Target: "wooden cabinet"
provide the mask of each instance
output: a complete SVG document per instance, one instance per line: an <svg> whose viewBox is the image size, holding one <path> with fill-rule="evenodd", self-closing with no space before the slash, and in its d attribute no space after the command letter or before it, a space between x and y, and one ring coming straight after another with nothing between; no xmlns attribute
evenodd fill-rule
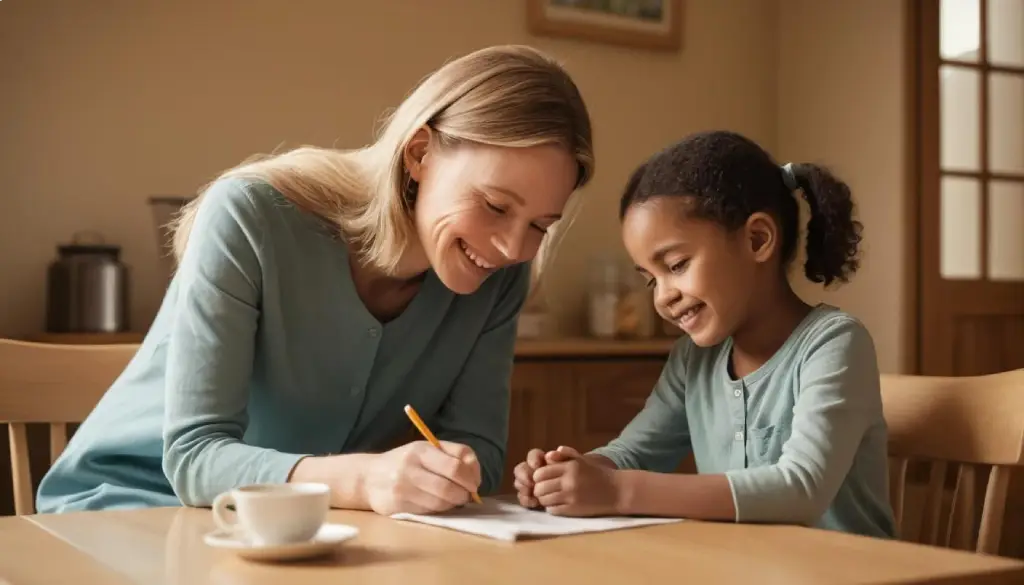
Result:
<svg viewBox="0 0 1024 585"><path fill-rule="evenodd" d="M520 351L513 373L508 450L501 492L513 492L513 468L531 448L553 449L561 445L571 446L581 451L589 450L603 445L617 436L635 415L640 412L658 379L667 356L668 347L667 343L642 351L620 352L610 345L602 352L591 352L565 347L559 352L549 351L544 357ZM692 459L688 459L679 470L692 470Z"/></svg>
<svg viewBox="0 0 1024 585"><path fill-rule="evenodd" d="M578 393L577 407L580 412L578 441L588 449L603 445L617 436L628 423L641 411L658 379L665 362L664 358L632 359L588 362L582 361L575 364Z"/></svg>

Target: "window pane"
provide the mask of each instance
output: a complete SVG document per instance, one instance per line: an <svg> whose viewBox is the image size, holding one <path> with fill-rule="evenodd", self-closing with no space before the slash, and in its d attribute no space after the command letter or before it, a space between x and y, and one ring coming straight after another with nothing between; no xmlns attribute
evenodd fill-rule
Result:
<svg viewBox="0 0 1024 585"><path fill-rule="evenodd" d="M993 64L1015 66L1024 66L1024 0L988 0L987 11L988 33L988 61Z"/></svg>
<svg viewBox="0 0 1024 585"><path fill-rule="evenodd" d="M941 177L940 213L940 273L943 278L952 279L976 279L981 277L980 246L980 186L978 180L956 177Z"/></svg>
<svg viewBox="0 0 1024 585"><path fill-rule="evenodd" d="M988 141L990 170L995 172L1024 173L1024 75L993 73L989 75L989 132Z"/></svg>
<svg viewBox="0 0 1024 585"><path fill-rule="evenodd" d="M944 170L979 171L980 118L979 97L980 74L977 70L954 66L941 66L940 71L940 103L941 165Z"/></svg>
<svg viewBox="0 0 1024 585"><path fill-rule="evenodd" d="M991 181L989 185L988 275L991 280L1007 280L1024 281L1024 183L1007 181Z"/></svg>
<svg viewBox="0 0 1024 585"><path fill-rule="evenodd" d="M980 13L978 0L942 0L940 10L940 53L942 58L951 60L970 61L977 61L980 44Z"/></svg>

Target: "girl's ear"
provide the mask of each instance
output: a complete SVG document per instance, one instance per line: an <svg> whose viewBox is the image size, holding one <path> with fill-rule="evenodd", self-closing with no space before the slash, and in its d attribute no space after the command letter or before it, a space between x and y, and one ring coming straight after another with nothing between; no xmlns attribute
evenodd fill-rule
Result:
<svg viewBox="0 0 1024 585"><path fill-rule="evenodd" d="M426 126L419 129L405 147L403 154L404 164L412 180L420 183L422 175L424 163L430 142L430 131Z"/></svg>
<svg viewBox="0 0 1024 585"><path fill-rule="evenodd" d="M745 235L751 255L755 262L762 263L767 262L773 255L779 245L779 234L776 222L770 215L762 212L756 212L749 217L745 225Z"/></svg>

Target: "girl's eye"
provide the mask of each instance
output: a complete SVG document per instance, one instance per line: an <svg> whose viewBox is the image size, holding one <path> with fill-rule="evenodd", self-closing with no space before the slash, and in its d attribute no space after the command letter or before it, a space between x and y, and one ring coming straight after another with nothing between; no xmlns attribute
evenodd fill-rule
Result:
<svg viewBox="0 0 1024 585"><path fill-rule="evenodd" d="M489 202L484 202L490 210L499 215L504 215L508 211L505 209L500 207L493 204Z"/></svg>
<svg viewBox="0 0 1024 585"><path fill-rule="evenodd" d="M687 259L676 263L670 266L670 272L677 274L682 272L688 267L689 263L689 259Z"/></svg>
<svg viewBox="0 0 1024 585"><path fill-rule="evenodd" d="M543 227L539 225L535 224L531 224L531 226L542 234L547 234L549 228Z"/></svg>
<svg viewBox="0 0 1024 585"><path fill-rule="evenodd" d="M645 287L651 289L649 288L654 288L656 285L656 280L653 278L647 278L645 282Z"/></svg>

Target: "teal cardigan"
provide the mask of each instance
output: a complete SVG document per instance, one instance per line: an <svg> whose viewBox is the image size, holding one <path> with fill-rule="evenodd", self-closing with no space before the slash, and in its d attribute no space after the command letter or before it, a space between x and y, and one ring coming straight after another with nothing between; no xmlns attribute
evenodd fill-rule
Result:
<svg viewBox="0 0 1024 585"><path fill-rule="evenodd" d="M670 472L691 451L699 473L724 473L730 485L738 522L794 523L877 537L895 537L896 527L888 496L888 432L882 407L880 379L873 339L859 320L836 308L822 303L813 309L769 360L746 377L736 378L729 373L733 339L703 349L685 337L676 343L646 405L614 441L595 451L610 458L620 468Z"/></svg>
<svg viewBox="0 0 1024 585"><path fill-rule="evenodd" d="M202 201L184 255L155 320L138 353L77 432L40 485L36 506L40 512L210 504L217 494L245 484L284 481L302 456L379 451L410 429L403 407L412 403L440 439L469 444L481 461L484 494L499 486L506 448L510 380L518 315L529 286L528 264L499 269L472 295L455 295L430 271L415 299L399 317L383 325L368 312L355 291L346 244L332 237L321 221L298 209L266 183L225 178L214 184Z"/></svg>

